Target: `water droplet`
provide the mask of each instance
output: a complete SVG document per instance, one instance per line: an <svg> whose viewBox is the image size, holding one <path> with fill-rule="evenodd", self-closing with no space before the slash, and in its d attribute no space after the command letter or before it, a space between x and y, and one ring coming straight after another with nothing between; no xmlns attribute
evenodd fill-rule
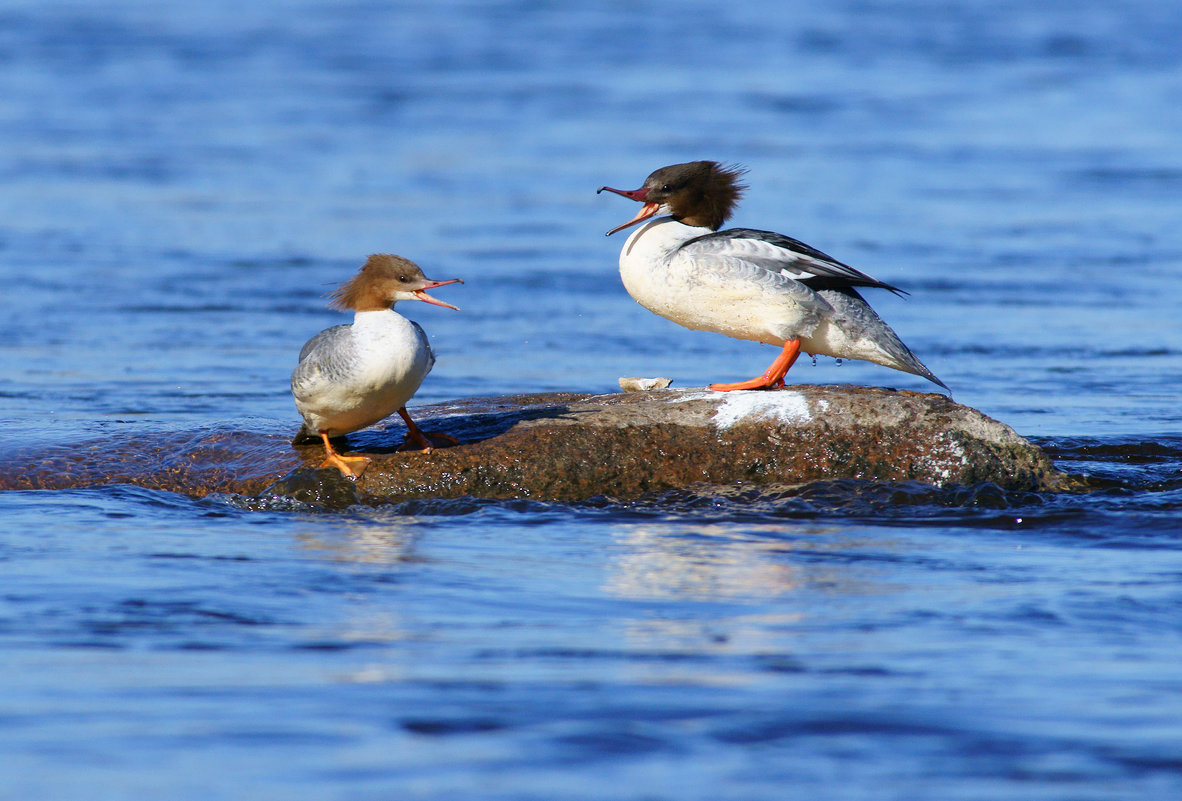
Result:
<svg viewBox="0 0 1182 801"><path fill-rule="evenodd" d="M835 361L837 366L841 366L842 364L842 359L840 358L836 358Z"/></svg>
<svg viewBox="0 0 1182 801"><path fill-rule="evenodd" d="M817 366L817 358L814 354L812 357L812 366L815 367Z"/></svg>

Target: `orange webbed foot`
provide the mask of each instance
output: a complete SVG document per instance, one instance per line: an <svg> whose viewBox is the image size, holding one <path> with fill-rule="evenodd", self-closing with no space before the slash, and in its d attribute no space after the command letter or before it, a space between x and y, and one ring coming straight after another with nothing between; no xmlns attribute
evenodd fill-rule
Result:
<svg viewBox="0 0 1182 801"><path fill-rule="evenodd" d="M320 468L332 466L337 468L345 477L355 480L362 475L371 462L370 458L364 457L347 457L334 454L321 463ZM360 465L355 468L354 465Z"/></svg>
<svg viewBox="0 0 1182 801"><path fill-rule="evenodd" d="M778 383L773 380L768 380L766 376L752 379L746 381L731 383L718 383L707 385L710 390L725 392L743 390L755 390L774 389L784 385L781 379Z"/></svg>
<svg viewBox="0 0 1182 801"><path fill-rule="evenodd" d="M323 440L326 452L326 459L321 463L320 468L332 466L337 468L347 478L355 480L362 475L371 462L370 458L359 456L342 456L333 449L326 433L320 432L320 436Z"/></svg>
<svg viewBox="0 0 1182 801"><path fill-rule="evenodd" d="M443 440L451 444L460 444L457 439L446 434L435 432L424 434L412 420L404 407L397 411L408 427L408 435L406 440L398 449L399 451L412 450L409 446L413 443L419 446L420 450L429 455L435 449L429 438Z"/></svg>
<svg viewBox="0 0 1182 801"><path fill-rule="evenodd" d="M794 339L786 342L781 353L762 376L745 381L733 383L718 383L709 385L709 389L716 391L724 391L777 389L784 386L784 377L799 355L800 351L800 339Z"/></svg>

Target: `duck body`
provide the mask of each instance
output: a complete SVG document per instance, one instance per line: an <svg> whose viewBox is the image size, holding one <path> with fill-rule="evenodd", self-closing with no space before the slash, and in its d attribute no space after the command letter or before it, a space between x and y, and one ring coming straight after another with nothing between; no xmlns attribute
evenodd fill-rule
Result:
<svg viewBox="0 0 1182 801"><path fill-rule="evenodd" d="M651 174L639 191L608 190L646 203L636 218L611 232L641 222L622 247L618 266L624 287L641 306L682 326L785 348L784 360L789 368L799 352L864 360L921 376L947 389L864 300L857 288L879 288L902 294L900 290L851 267L802 242L773 232L742 228L717 230L729 215L742 187L736 183L738 171L727 171L713 162L696 162L663 168ZM782 385L782 372L765 382L711 385L716 389L751 389ZM668 216L654 216L664 209Z"/></svg>
<svg viewBox="0 0 1182 801"><path fill-rule="evenodd" d="M864 360L935 379L854 288L851 277L830 280L834 288L810 288L806 279L818 279L819 265L816 256L789 248L796 241L767 232L742 229L714 232L707 228L687 226L668 216L648 222L631 234L620 253L620 274L624 287L641 306L684 327L781 347L788 341L799 338L801 350L810 354Z"/></svg>
<svg viewBox="0 0 1182 801"><path fill-rule="evenodd" d="M351 280L341 285L331 296L331 307L355 312L352 324L334 326L318 333L304 344L291 377L291 392L303 422L293 444L320 438L327 456L322 466L335 466L347 477L357 479L369 463L368 457L338 455L329 440L372 425L392 414L399 413L408 428L408 438L430 454L432 443L416 426L405 407L434 365L435 358L422 327L392 310L393 305L400 300L415 300L452 309L458 308L428 295L425 290L461 281L434 281L426 278L416 263L390 254L373 254ZM454 438L438 435L453 442Z"/></svg>
<svg viewBox="0 0 1182 801"><path fill-rule="evenodd" d="M434 365L435 358L422 327L391 309L357 312L351 325L338 325L320 332L303 346L291 382L295 405L305 421L301 434L314 437L323 432L333 438L368 427L397 412L413 397Z"/></svg>

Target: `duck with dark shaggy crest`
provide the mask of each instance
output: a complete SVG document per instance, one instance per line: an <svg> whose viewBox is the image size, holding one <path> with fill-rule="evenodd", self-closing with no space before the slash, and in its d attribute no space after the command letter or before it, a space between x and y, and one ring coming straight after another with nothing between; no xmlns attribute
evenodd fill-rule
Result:
<svg viewBox="0 0 1182 801"><path fill-rule="evenodd" d="M746 187L739 181L745 170L711 161L697 161L663 167L651 173L637 191L600 187L643 204L634 218L610 231L607 235L640 224L623 245L619 262L621 278L629 294L644 308L690 329L707 331L781 347L781 352L763 375L743 382L710 384L711 389L722 391L778 388L800 352L867 361L921 376L947 390L946 386L920 361L862 297L858 289L873 288L904 294L900 289L861 272L796 239L772 232L742 228L719 230L732 213Z"/></svg>

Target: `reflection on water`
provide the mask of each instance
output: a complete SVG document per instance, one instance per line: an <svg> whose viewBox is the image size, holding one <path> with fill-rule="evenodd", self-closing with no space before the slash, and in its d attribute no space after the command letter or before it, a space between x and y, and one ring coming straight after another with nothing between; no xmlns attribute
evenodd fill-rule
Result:
<svg viewBox="0 0 1182 801"><path fill-rule="evenodd" d="M754 603L793 593L805 584L845 595L875 594L890 590L886 584L869 583L841 568L803 562L800 555L818 552L854 550L869 544L849 536L846 528L819 525L747 524L739 533L733 524L688 523L618 525L613 528L613 539L624 548L624 554L613 563L604 590L623 599L663 599L749 601ZM884 548L883 540L874 540L873 547Z"/></svg>
<svg viewBox="0 0 1182 801"><path fill-rule="evenodd" d="M415 549L421 524L416 518L393 515L379 510L363 510L359 514L345 518L310 517L308 523L295 533L295 540L306 554L320 561L355 565L353 576L335 588L319 588L343 596L347 601L339 615L319 627L310 627L305 633L305 648L334 651L360 649L367 654L375 651L383 657L376 661L370 656L365 663L333 675L331 680L346 683L366 683L399 681L406 677L397 659L385 658L396 655L399 644L416 638L416 621L407 618L398 605L372 601L373 594L381 588L399 581L405 565L417 561ZM334 573L325 580L335 583L341 580Z"/></svg>
<svg viewBox="0 0 1182 801"><path fill-rule="evenodd" d="M381 525L374 525L374 520L369 515L359 515L355 520L312 525L296 533L296 538L303 547L323 557L337 561L383 564L395 564L413 559L417 522L414 517L400 517L393 515L380 515Z"/></svg>
<svg viewBox="0 0 1182 801"><path fill-rule="evenodd" d="M889 538L859 537L846 528L778 523L735 525L686 522L613 524L612 537L617 548L605 568L608 574L602 586L604 593L637 604L638 612L620 621L619 631L629 653L651 656L628 663L628 678L643 684L750 686L763 681L763 671L792 672L801 668L795 654L817 650L816 631L829 629L835 621L854 620L886 596L905 597L910 590L877 562L881 559L907 558L906 546ZM838 651L860 652L860 643L843 639Z"/></svg>
<svg viewBox="0 0 1182 801"><path fill-rule="evenodd" d="M738 600L767 598L789 593L799 585L801 578L798 567L785 561L784 555L800 546L798 536L816 533L792 528L792 538L786 538L789 526L767 525L750 527L748 531L764 535L759 538L736 534L733 526L685 523L647 524L616 526L612 537L625 550L611 567L612 571L604 586L605 591L622 598L637 599Z"/></svg>

